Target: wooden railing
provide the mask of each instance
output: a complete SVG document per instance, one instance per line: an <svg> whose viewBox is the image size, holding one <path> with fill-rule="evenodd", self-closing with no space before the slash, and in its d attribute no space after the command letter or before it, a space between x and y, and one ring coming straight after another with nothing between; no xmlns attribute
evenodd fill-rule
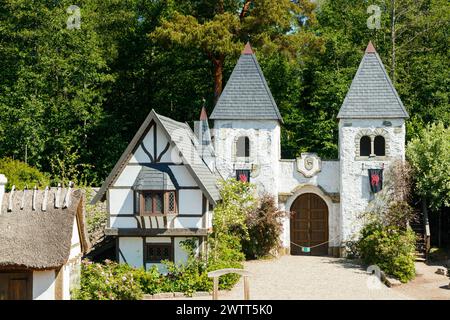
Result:
<svg viewBox="0 0 450 320"><path fill-rule="evenodd" d="M224 275L233 273L236 274L240 275L244 277L244 300L248 300L250 299L250 295L249 282L250 272L242 269L226 268L228 269L222 269L213 271L208 273L208 277L213 278L213 300L218 300L219 284L219 277Z"/></svg>

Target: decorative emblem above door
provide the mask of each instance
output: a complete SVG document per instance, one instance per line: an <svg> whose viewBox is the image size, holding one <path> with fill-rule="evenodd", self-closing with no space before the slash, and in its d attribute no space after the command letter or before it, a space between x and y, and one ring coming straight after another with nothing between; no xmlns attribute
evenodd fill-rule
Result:
<svg viewBox="0 0 450 320"><path fill-rule="evenodd" d="M321 160L317 155L316 153L302 153L300 158L297 158L296 162L298 171L308 178L312 177L321 171Z"/></svg>

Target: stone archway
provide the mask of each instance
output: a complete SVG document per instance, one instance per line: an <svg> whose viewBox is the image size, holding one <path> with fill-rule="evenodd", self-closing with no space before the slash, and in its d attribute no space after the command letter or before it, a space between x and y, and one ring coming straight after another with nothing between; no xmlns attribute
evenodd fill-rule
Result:
<svg viewBox="0 0 450 320"><path fill-rule="evenodd" d="M303 193L296 198L292 204L290 209L293 213L290 222L290 227L291 255L328 255L329 225L328 218L329 212L327 203L318 195L314 193ZM308 247L314 247L308 252L303 252L301 248L297 246Z"/></svg>

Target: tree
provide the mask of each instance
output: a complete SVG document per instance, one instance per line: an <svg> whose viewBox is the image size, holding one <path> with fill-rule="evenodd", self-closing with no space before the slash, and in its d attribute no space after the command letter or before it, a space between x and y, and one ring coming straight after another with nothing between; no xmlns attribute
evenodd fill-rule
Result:
<svg viewBox="0 0 450 320"><path fill-rule="evenodd" d="M216 102L222 91L223 83L223 74L225 59L229 56L235 57L242 49L246 41L251 40L252 44L262 48L267 52L283 51L295 55L302 46L310 43L313 36L299 31L306 18L309 24L314 22L313 10L314 6L310 1L304 0L293 1L289 0L271 1L267 0L261 1L242 0L216 1L211 0L197 1L185 1L180 1L180 3L171 16L163 20L162 25L150 34L151 38L166 44L176 44L184 48L200 48L211 62L214 70L214 97Z"/></svg>
<svg viewBox="0 0 450 320"><path fill-rule="evenodd" d="M241 238L248 238L248 231L245 222L248 214L256 205L256 201L253 194L254 186L250 184L237 181L233 179L220 182L220 190L221 200L215 208L212 222L213 228L213 232L210 238L211 254L210 259L213 264L222 261L238 261L243 260L244 256L241 251Z"/></svg>
<svg viewBox="0 0 450 320"><path fill-rule="evenodd" d="M41 187L50 186L50 179L47 174L42 173L38 170L28 165L23 162L9 158L4 158L0 160L0 172L6 176L8 180L6 187L7 191L11 190L12 186L15 186L16 189L21 190L27 187L30 189L36 186Z"/></svg>
<svg viewBox="0 0 450 320"><path fill-rule="evenodd" d="M407 147L407 155L414 171L415 187L415 191L423 200L424 209L430 208L433 212L438 213L440 222L440 210L444 207L450 207L450 176L448 171L450 167L450 128L447 128L441 123L430 125L420 131L417 137L413 138L409 143ZM439 246L441 241L440 233L439 235Z"/></svg>
<svg viewBox="0 0 450 320"><path fill-rule="evenodd" d="M0 66L2 81L0 88L0 129L2 133L0 153L14 158L23 160L45 171L53 171L54 176L60 175L59 167L51 166L50 159L62 159L68 154L78 154L82 163L89 163L96 154L90 147L91 141L96 139L93 133L104 119L102 105L105 99L107 85L112 79L107 67L99 37L95 30L96 25L93 17L95 4L90 0L82 1L82 21L81 28L67 29L67 20L70 16L66 11L72 3L68 1L58 1L2 0L0 14L1 23L0 36L2 40ZM91 175L88 180L96 180L95 175Z"/></svg>

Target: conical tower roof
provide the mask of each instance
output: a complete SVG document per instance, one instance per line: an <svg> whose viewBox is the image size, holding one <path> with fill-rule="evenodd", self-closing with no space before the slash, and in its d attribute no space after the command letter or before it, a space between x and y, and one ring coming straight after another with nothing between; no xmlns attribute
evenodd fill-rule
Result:
<svg viewBox="0 0 450 320"><path fill-rule="evenodd" d="M214 109L210 118L216 120L276 120L283 121L280 113L276 104L254 53L249 43L247 43Z"/></svg>
<svg viewBox="0 0 450 320"><path fill-rule="evenodd" d="M369 42L364 56L337 117L341 119L344 118L408 118L409 116L401 100L388 75L381 60L372 43Z"/></svg>

